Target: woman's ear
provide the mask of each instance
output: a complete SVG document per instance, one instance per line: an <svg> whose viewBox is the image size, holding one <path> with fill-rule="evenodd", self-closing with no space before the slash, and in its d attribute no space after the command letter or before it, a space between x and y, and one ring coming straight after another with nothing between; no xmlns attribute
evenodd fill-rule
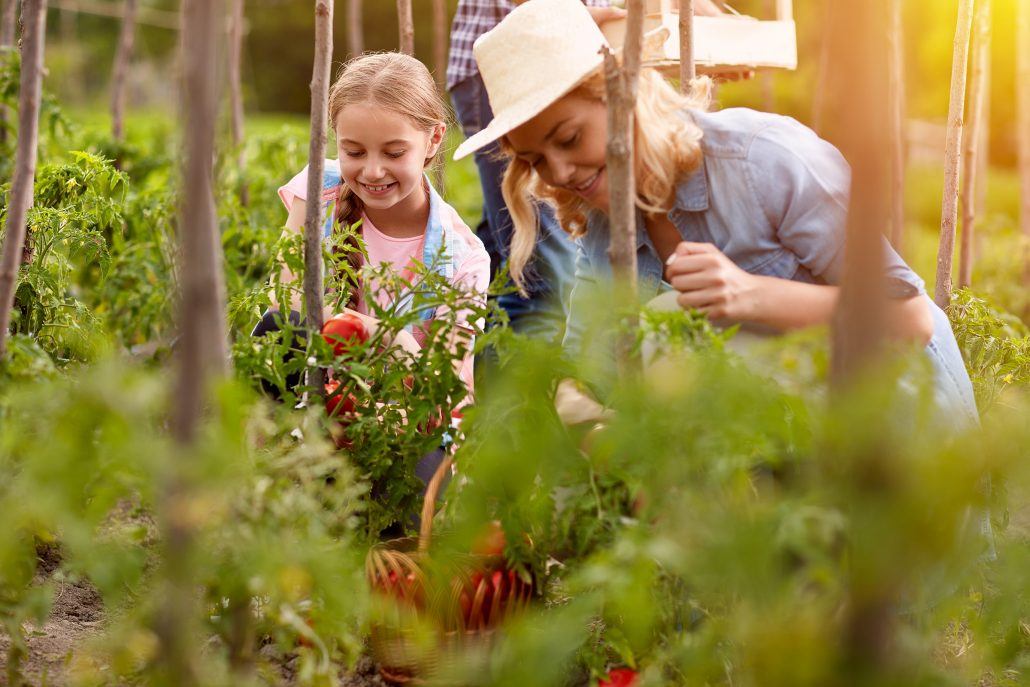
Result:
<svg viewBox="0 0 1030 687"><path fill-rule="evenodd" d="M427 159L433 158L438 152L444 140L447 128L445 123L439 123L433 129L430 138L430 145L427 151Z"/></svg>

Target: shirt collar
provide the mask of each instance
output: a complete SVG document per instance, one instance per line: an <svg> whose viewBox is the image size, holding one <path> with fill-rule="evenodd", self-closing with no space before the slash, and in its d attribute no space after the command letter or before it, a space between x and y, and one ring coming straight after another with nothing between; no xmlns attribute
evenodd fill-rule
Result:
<svg viewBox="0 0 1030 687"><path fill-rule="evenodd" d="M676 195L675 208L692 212L700 212L709 209L709 192L704 157L702 153L698 168L683 181L677 185L675 195Z"/></svg>

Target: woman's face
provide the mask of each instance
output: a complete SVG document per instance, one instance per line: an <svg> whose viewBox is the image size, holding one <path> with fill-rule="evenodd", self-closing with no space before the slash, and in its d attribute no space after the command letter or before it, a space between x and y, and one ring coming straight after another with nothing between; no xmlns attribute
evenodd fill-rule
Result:
<svg viewBox="0 0 1030 687"><path fill-rule="evenodd" d="M606 211L608 206L608 190L606 170L607 113L605 104L599 100L574 94L559 100L528 122L509 133L507 139L517 157L531 165L543 181L551 186L564 189L580 196L591 206Z"/></svg>
<svg viewBox="0 0 1030 687"><path fill-rule="evenodd" d="M344 107L337 116L335 126L341 172L344 182L360 198L368 209L386 210L412 197L412 192L421 189L425 160L436 153L444 134L444 126L440 125L431 132L419 130L408 117L370 104L354 104Z"/></svg>

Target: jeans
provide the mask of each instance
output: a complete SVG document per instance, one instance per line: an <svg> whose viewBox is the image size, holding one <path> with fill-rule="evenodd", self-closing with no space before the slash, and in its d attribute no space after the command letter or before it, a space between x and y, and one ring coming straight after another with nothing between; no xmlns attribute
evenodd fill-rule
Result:
<svg viewBox="0 0 1030 687"><path fill-rule="evenodd" d="M528 271L531 277L527 286L529 298L522 298L517 292L498 296L498 303L508 314L512 328L520 333L546 340L560 340L564 327L574 270L575 245L561 228L549 206L538 205L540 233ZM496 275L507 261L513 228L511 218L501 193L501 183L507 162L500 158L496 142L475 153L474 158L479 174L483 198L483 215L476 232L490 255L492 275ZM466 136L479 131L492 119L493 115L481 77L477 74L454 86L451 95L457 117Z"/></svg>

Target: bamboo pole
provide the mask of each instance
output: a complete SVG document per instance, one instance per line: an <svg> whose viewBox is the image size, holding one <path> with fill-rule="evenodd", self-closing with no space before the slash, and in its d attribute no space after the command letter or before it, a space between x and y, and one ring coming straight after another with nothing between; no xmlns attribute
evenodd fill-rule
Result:
<svg viewBox="0 0 1030 687"><path fill-rule="evenodd" d="M112 86L110 103L112 123L112 138L120 143L124 137L124 116L126 83L134 47L136 28L137 0L124 0L122 23L112 73Z"/></svg>
<svg viewBox="0 0 1030 687"><path fill-rule="evenodd" d="M904 195L906 178L905 121L905 86L904 37L902 9L903 0L890 0L889 55L890 66L889 71L890 138L889 143L891 159L891 202L890 233L892 245L899 253L903 251L905 220Z"/></svg>
<svg viewBox="0 0 1030 687"><path fill-rule="evenodd" d="M182 104L184 152L181 172L183 193L178 230L180 245L179 337L176 354L176 378L171 422L172 434L185 459L191 459L198 438L205 404L213 383L227 376L229 363L225 315L226 299L222 268L222 254L215 207L213 162L219 98L217 84L218 46L222 45L224 6L220 0L182 0L180 58L183 70ZM176 464L162 487L159 504L162 530L163 593L154 628L160 644L160 666L165 683L190 687L198 684L196 657L201 653L194 624L197 614L194 565L196 514L191 505L192 494L187 470Z"/></svg>
<svg viewBox="0 0 1030 687"><path fill-rule="evenodd" d="M679 75L681 92L685 94L689 93L691 89L691 83L696 76L696 69L694 57L694 34L693 30L694 22L694 0L679 0L679 29L680 51L680 70Z"/></svg>
<svg viewBox="0 0 1030 687"><path fill-rule="evenodd" d="M332 22L334 5L332 0L315 0L315 51L311 86L311 127L309 151L309 167L304 235L304 258L305 262L304 291L307 326L316 334L321 331L323 324L324 285L322 248L323 238L323 212L320 200L322 196L327 127L329 78L333 48ZM308 382L314 396L319 397L324 393L325 377L324 369L316 367L308 371Z"/></svg>
<svg viewBox="0 0 1030 687"><path fill-rule="evenodd" d="M968 55L972 20L973 0L960 0L954 44L950 99L945 156L944 185L942 204L941 233L937 259L935 301L940 308L948 308L952 290L952 273L954 246L958 209L959 176Z"/></svg>
<svg viewBox="0 0 1030 687"><path fill-rule="evenodd" d="M363 19L362 18L362 0L348 0L346 8L347 14L347 25L348 45L349 53L352 57L360 55L364 52Z"/></svg>
<svg viewBox="0 0 1030 687"><path fill-rule="evenodd" d="M247 171L244 144L244 105L242 87L242 60L245 14L245 0L232 0L229 30L229 78L231 109L231 128L232 144L237 156L237 163L239 178L239 194L241 205L246 208L249 204L249 190L246 178Z"/></svg>
<svg viewBox="0 0 1030 687"><path fill-rule="evenodd" d="M636 209L636 192L633 168L635 119L634 115L643 43L644 0L628 0L626 34L622 67L608 47L602 48L608 105L607 111L608 137L606 152L606 172L608 177L610 240L609 253L619 305L618 311L631 310L637 306ZM631 357L632 335L621 335L617 343L617 358L621 374L628 374L636 367Z"/></svg>
<svg viewBox="0 0 1030 687"><path fill-rule="evenodd" d="M411 0L397 0L397 4L399 35L399 50L409 55L414 55L414 27Z"/></svg>
<svg viewBox="0 0 1030 687"><path fill-rule="evenodd" d="M0 262L0 360L6 356L6 346L19 270L25 258L27 229L27 213L33 202L34 182L38 148L38 127L44 63L47 0L24 0L22 11L23 25L18 117L19 125L14 170L8 202L2 258Z"/></svg>
<svg viewBox="0 0 1030 687"><path fill-rule="evenodd" d="M984 139L986 101L988 96L987 74L990 58L991 30L991 0L976 0L975 29L973 37L972 69L969 86L968 123L964 133L961 184L962 226L959 271L959 287L971 286L974 257L974 241L979 199L981 156L987 156L987 148L981 148Z"/></svg>
<svg viewBox="0 0 1030 687"><path fill-rule="evenodd" d="M1020 185L1020 226L1025 240L1030 241L1030 0L1019 0L1017 19L1017 78L1016 82L1017 98L1017 137ZM1030 260L1028 260L1026 274L1030 282Z"/></svg>

